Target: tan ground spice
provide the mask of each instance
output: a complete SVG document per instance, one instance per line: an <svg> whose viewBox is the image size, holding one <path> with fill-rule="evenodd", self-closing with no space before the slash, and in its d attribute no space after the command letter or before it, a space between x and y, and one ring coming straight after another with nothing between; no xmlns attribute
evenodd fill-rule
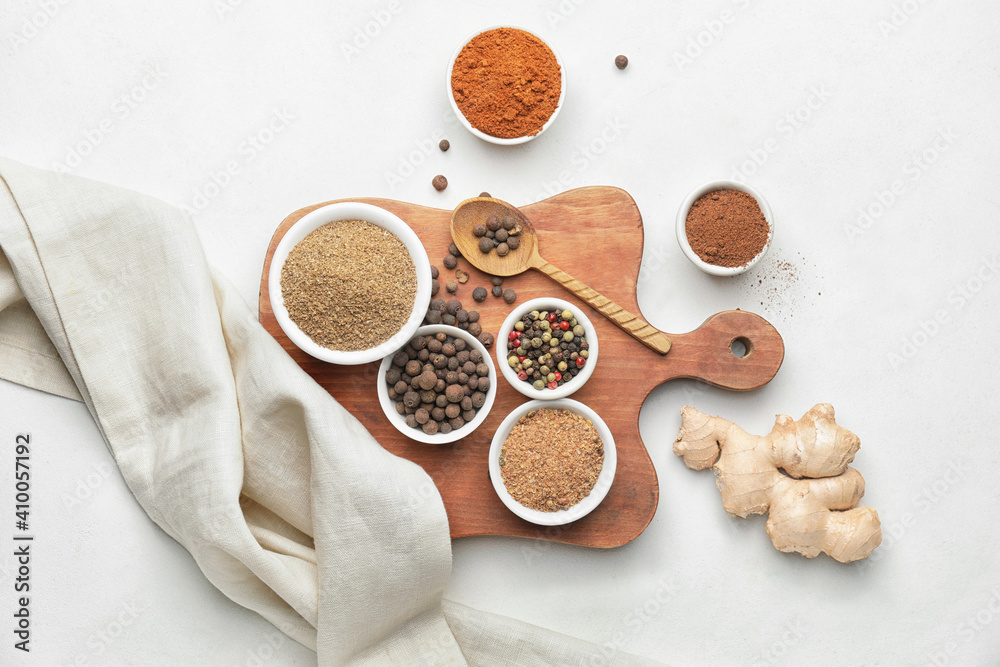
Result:
<svg viewBox="0 0 1000 667"><path fill-rule="evenodd" d="M727 189L708 192L693 203L686 218L686 235L693 251L705 262L721 267L738 267L746 265L763 250L768 238L770 227L755 198L749 194L738 190Z"/></svg>
<svg viewBox="0 0 1000 667"><path fill-rule="evenodd" d="M475 128L486 134L501 138L514 138L537 134L555 111L561 94L561 69L551 49L541 40L522 30L511 28L497 28L477 35L465 45L456 58L452 71L452 93L461 112Z"/></svg>
<svg viewBox="0 0 1000 667"><path fill-rule="evenodd" d="M525 414L514 426L501 448L500 461L501 476L508 491L517 502L531 509L549 512L566 509L580 502L591 492L603 467L604 452L603 443L591 422L579 414L563 409L542 409Z"/></svg>
<svg viewBox="0 0 1000 667"><path fill-rule="evenodd" d="M417 287L416 268L403 242L392 233L370 222L359 220L342 220L323 225L309 234L291 250L281 272L282 296L290 317L302 331L320 346L339 351L357 351L375 347L388 340L404 326L412 311Z"/></svg>

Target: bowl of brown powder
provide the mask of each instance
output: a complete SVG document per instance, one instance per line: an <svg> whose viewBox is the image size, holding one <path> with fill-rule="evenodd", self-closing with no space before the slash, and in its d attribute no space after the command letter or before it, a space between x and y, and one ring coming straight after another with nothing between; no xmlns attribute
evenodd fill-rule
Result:
<svg viewBox="0 0 1000 667"><path fill-rule="evenodd" d="M761 194L750 186L739 182L722 180L708 183L692 191L681 205L676 218L676 230L678 242L685 255L702 271L716 276L732 276L748 271L764 257L770 247L774 232L774 219L770 208Z"/></svg>
<svg viewBox="0 0 1000 667"><path fill-rule="evenodd" d="M273 254L269 272L269 298L274 315L282 330L295 345L315 358L335 364L354 365L378 360L402 347L419 327L430 300L431 276L429 259L418 237L404 221L385 209L357 202L340 202L321 207L305 215L288 229Z"/></svg>
<svg viewBox="0 0 1000 667"><path fill-rule="evenodd" d="M546 130L554 121L565 99L566 85L565 67L555 50L536 34L514 26L497 26L478 31L462 42L449 62L446 81L449 102L460 122L474 135L488 142L503 145L516 145L532 140Z"/></svg>
<svg viewBox="0 0 1000 667"><path fill-rule="evenodd" d="M596 412L580 402L567 398L552 400L534 400L521 405L507 416L494 434L489 453L489 472L494 489L503 503L516 515L535 524L549 526L566 524L578 520L593 511L605 498L613 483L617 464L615 443L609 428Z"/></svg>

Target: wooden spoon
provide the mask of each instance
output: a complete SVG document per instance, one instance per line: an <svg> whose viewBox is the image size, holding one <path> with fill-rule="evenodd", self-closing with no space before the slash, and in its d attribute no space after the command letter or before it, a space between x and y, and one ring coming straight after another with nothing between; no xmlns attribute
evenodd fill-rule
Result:
<svg viewBox="0 0 1000 667"><path fill-rule="evenodd" d="M487 197L477 197L463 201L453 212L451 223L451 237L463 256L475 267L489 274L505 277L519 274L530 268L537 269L552 278L600 312L608 319L649 348L663 355L670 351L671 341L667 335L578 280L544 260L538 252L536 231L528 218L515 207L501 200ZM484 224L490 215L495 215L502 220L506 216L513 217L516 222L515 230L519 230L520 246L501 258L496 252L482 253L479 248L479 238L474 235L473 229L476 224Z"/></svg>

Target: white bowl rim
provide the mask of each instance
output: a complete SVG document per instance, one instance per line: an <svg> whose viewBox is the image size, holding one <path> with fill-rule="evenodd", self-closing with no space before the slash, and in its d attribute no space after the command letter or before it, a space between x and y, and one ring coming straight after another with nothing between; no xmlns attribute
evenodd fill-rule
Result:
<svg viewBox="0 0 1000 667"><path fill-rule="evenodd" d="M491 357L482 343L466 331L454 326L439 324L423 326L417 329L411 337L444 332L453 337L461 337L483 354L484 360L490 367L491 373L490 389L486 393L486 401L478 411L476 417L461 428L446 434L438 433L430 436L419 429L413 429L405 424L405 418L396 412L394 402L389 399L385 375L391 365L395 352L405 346L406 342L383 359L379 367L376 380L379 402L386 417L399 432L411 439L428 444L445 444L453 442L470 434L481 425L491 411L497 392L499 379Z"/></svg>
<svg viewBox="0 0 1000 667"><path fill-rule="evenodd" d="M582 518L591 512L604 500L614 481L617 465L617 454L613 435L605 422L593 409L574 399L564 398L553 401L529 401L515 408L503 421L497 429L491 442L489 454L489 469L491 481L499 498L512 512L521 518L538 525L553 526L567 524ZM566 509L553 512L544 512L526 507L513 499L503 482L499 464L500 449L516 421L527 412L540 409L567 409L583 416L591 421L602 440L604 447L604 462L596 483L589 495L578 503Z"/></svg>
<svg viewBox="0 0 1000 667"><path fill-rule="evenodd" d="M595 327L589 318L583 311L583 307L555 297L540 297L524 302L510 312L503 322L496 338L496 359L502 375L515 390L529 398L547 401L565 398L574 393L587 382L593 373L599 356L599 342ZM577 321L585 327L585 336L589 344L587 361L583 369L571 382L563 384L556 389L537 390L525 381L519 380L507 360L507 337L519 315L532 310L544 310L553 311L557 306L560 311L568 309L575 313Z"/></svg>
<svg viewBox="0 0 1000 667"><path fill-rule="evenodd" d="M272 255L268 279L268 294L273 314L285 335L300 349L313 357L329 363L344 365L357 365L375 361L405 345L420 325L430 301L431 282L430 261L418 236L406 222L384 208L361 202L337 202L322 206L306 214L287 230ZM403 327L388 340L376 347L357 351L339 351L319 346L292 321L284 305L281 287L281 271L289 253L309 233L331 221L362 219L390 231L405 244L416 269L417 285L413 309Z"/></svg>
<svg viewBox="0 0 1000 667"><path fill-rule="evenodd" d="M466 37L452 55L448 63L446 81L446 89L450 107L464 128L475 136L487 142L499 145L519 145L537 138L549 128L559 114L565 100L567 84L566 68L561 56L548 40L534 31L517 25L507 24L498 24L476 30ZM453 95L451 82L454 63L461 51L472 39L481 34L498 28L508 28L523 31L535 37L547 46L553 54L560 67L561 79L561 91L557 105L551 116L535 134L511 138L496 137L483 132L472 125L461 111Z"/></svg>
<svg viewBox="0 0 1000 667"><path fill-rule="evenodd" d="M676 233L678 242L683 252L694 265L706 273L718 276L731 276L743 273L751 269L767 254L772 242L775 228L773 214L765 198L754 188L746 183L730 180L715 180L702 185L691 192L682 203L678 211L676 221ZM686 234L686 218L693 203L702 196L710 192L725 189L731 189L744 192L755 198L765 218L769 224L768 238L763 249L752 259L747 264L737 267L723 267L711 264L701 259L691 247Z"/></svg>

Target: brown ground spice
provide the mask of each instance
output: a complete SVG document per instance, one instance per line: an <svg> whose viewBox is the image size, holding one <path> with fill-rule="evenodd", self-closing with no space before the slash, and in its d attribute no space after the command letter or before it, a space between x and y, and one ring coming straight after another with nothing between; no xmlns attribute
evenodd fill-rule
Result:
<svg viewBox="0 0 1000 667"><path fill-rule="evenodd" d="M281 272L281 285L284 304L291 318L301 330L320 346L339 351L357 351L375 347L388 340L403 327L412 312L417 286L415 265L402 241L392 233L370 222L359 220L329 222L310 233L291 250Z"/></svg>
<svg viewBox="0 0 1000 667"><path fill-rule="evenodd" d="M514 426L501 448L500 459L501 476L508 491L515 500L528 508L548 512L566 509L586 498L593 488L603 467L604 452L603 443L591 422L579 414L563 409L542 409L525 414Z"/></svg>
<svg viewBox="0 0 1000 667"><path fill-rule="evenodd" d="M486 134L500 138L514 138L537 134L556 109L561 92L561 69L553 53L545 43L525 31L512 28L497 28L477 35L461 50L454 63L451 82L452 92L460 110L473 126Z"/></svg>
<svg viewBox="0 0 1000 667"><path fill-rule="evenodd" d="M692 249L704 262L723 267L737 267L744 266L760 253L767 242L770 226L753 196L742 191L727 189L707 193L693 203L686 218L686 234Z"/></svg>

